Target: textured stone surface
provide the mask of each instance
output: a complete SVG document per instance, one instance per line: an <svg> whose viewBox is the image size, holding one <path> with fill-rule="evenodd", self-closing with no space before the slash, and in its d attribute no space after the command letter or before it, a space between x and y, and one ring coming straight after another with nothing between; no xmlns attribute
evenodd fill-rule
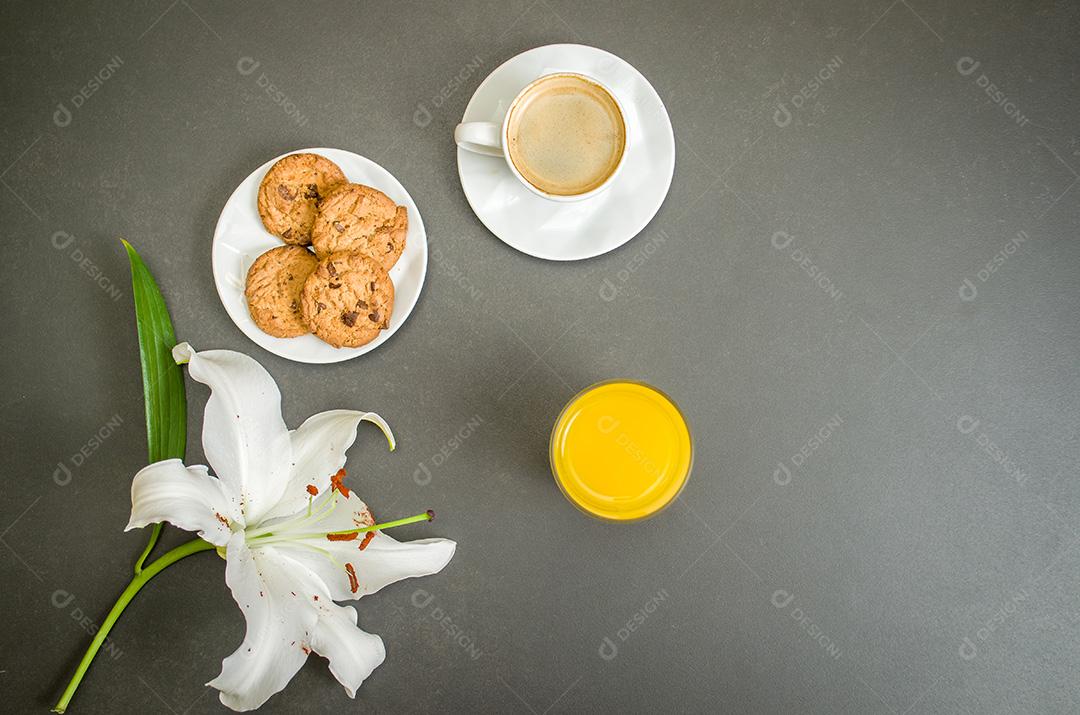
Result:
<svg viewBox="0 0 1080 715"><path fill-rule="evenodd" d="M437 509L436 523L403 529L406 539L441 534L461 544L443 575L396 585L359 604L361 625L385 638L389 657L351 704L317 657L265 711L500 711L910 712L1075 712L1080 695L1078 412L1080 160L1076 7L962 2L650 3L507 2L254 4L6 2L0 10L4 325L0 583L3 701L21 712L52 705L88 640L85 623L99 622L122 587L146 535L125 532L130 478L146 461L140 379L127 264L118 236L132 240L162 284L180 337L200 348L243 349L263 362L282 386L288 423L336 406L380 411L396 429L400 448L390 455L378 430L365 428L350 455L350 483L384 518ZM679 147L672 193L653 222L621 250L567 266L534 260L503 246L473 216L459 188L451 131L476 85L498 64L528 48L560 41L597 45L628 59L654 83L670 111ZM360 360L313 368L265 354L232 325L213 290L209 245L219 211L236 184L269 157L307 146L338 146L376 159L402 181L419 205L432 247L427 284L413 317L391 341ZM590 521L566 503L547 473L546 437L559 408L581 386L620 375L651 381L676 398L694 424L697 468L680 501L656 519L624 528ZM219 712L215 694L203 686L240 641L244 623L223 582L223 562L203 553L162 574L141 594L114 632L115 651L95 662L70 712ZM192 463L203 459L197 436L207 390L189 382Z"/></svg>

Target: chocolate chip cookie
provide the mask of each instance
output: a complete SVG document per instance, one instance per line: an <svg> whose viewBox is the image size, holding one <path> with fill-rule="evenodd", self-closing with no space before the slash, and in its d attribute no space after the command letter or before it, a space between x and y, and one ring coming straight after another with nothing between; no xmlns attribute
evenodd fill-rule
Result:
<svg viewBox="0 0 1080 715"><path fill-rule="evenodd" d="M335 347L355 347L366 344L377 337L380 331L388 327L394 303L394 286L388 274L377 261L361 253L353 251L341 251L323 258L305 283L301 295L301 311L306 324L315 335Z"/></svg>
<svg viewBox="0 0 1080 715"><path fill-rule="evenodd" d="M248 271L245 292L250 315L258 327L269 335L282 338L299 336L310 332L302 316L300 303L301 291L307 279L316 268L319 262L315 255L305 248L298 246L279 246L268 251L259 256Z"/></svg>
<svg viewBox="0 0 1080 715"><path fill-rule="evenodd" d="M398 206L382 192L366 185L350 183L339 187L323 198L312 229L312 245L320 258L342 250L359 251L376 260L387 270L394 265L404 250L408 224L408 214L405 206Z"/></svg>
<svg viewBox="0 0 1080 715"><path fill-rule="evenodd" d="M289 244L306 245L311 244L311 232L320 199L347 181L341 169L333 162L317 154L301 153L284 156L270 168L260 184L257 196L257 207L265 228Z"/></svg>

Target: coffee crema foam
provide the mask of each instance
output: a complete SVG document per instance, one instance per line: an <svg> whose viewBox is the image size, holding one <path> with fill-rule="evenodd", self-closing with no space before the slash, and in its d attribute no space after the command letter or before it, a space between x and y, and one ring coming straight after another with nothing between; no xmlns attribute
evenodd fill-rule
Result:
<svg viewBox="0 0 1080 715"><path fill-rule="evenodd" d="M552 195L573 196L591 191L602 185L618 168L626 146L626 125L618 104L604 88L581 76L565 74L541 79L516 102L507 123L506 140L511 161L525 180L542 191Z"/></svg>

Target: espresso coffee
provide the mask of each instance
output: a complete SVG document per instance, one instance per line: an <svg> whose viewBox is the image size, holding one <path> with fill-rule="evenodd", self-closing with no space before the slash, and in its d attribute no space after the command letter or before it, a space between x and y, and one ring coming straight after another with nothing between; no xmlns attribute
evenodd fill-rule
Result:
<svg viewBox="0 0 1080 715"><path fill-rule="evenodd" d="M582 76L571 74L559 74L540 79L522 95L512 107L507 123L506 138L508 153L513 165L526 181L543 192L559 196L580 195L600 187L618 168L626 147L626 124L618 103L604 88Z"/></svg>

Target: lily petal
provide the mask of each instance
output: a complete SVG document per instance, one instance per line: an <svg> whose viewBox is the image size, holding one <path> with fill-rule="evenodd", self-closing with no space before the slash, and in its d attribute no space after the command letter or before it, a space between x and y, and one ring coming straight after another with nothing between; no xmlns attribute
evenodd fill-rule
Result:
<svg viewBox="0 0 1080 715"><path fill-rule="evenodd" d="M379 636L368 633L357 627L357 612L352 606L335 606L329 612L321 615L311 639L312 649L329 660L329 670L344 687L349 697L354 698L357 690L363 682L385 659L386 654L383 642Z"/></svg>
<svg viewBox="0 0 1080 715"><path fill-rule="evenodd" d="M188 362L190 377L210 387L212 392L205 409L202 438L206 458L228 492L237 496L247 524L256 524L279 500L289 481L292 450L288 431L281 416L280 406L281 398L277 385L267 371L255 360L243 354L226 350L197 352L186 342L173 348L173 356L179 363Z"/></svg>
<svg viewBox="0 0 1080 715"><path fill-rule="evenodd" d="M134 477L131 488L132 510L130 519L125 531L164 521L185 530L198 532L199 536L211 543L220 546L228 543L231 533L230 526L235 523L241 529L244 524L237 499L227 495L220 481L209 475L205 465L187 467L178 459L171 459L152 464L139 471Z"/></svg>
<svg viewBox="0 0 1080 715"><path fill-rule="evenodd" d="M346 461L346 452L356 439L357 427L361 421L368 421L377 425L384 433L392 451L396 446L393 434L386 422L376 413L347 410L332 410L313 415L297 429L290 433L292 448L292 467L289 481L278 504L263 517L262 521L292 515L306 508L311 495L309 487L313 487L317 495L330 491L331 476L344 466Z"/></svg>
<svg viewBox="0 0 1080 715"><path fill-rule="evenodd" d="M221 673L207 684L220 690L220 702L233 710L246 711L260 707L270 697L284 688L307 659L310 640L319 618L318 600L329 603L329 597L319 580L308 571L270 547L249 549L243 533L236 533L228 543L226 554L226 581L246 619L246 635L239 648L223 660Z"/></svg>
<svg viewBox="0 0 1080 715"><path fill-rule="evenodd" d="M440 538L431 538L400 542L382 532L376 533L362 552L356 546L349 560L354 566L358 587L355 593L331 586L330 591L337 600L354 599L377 592L385 586L409 578L431 575L440 572L451 560L456 550L456 541ZM339 559L344 558L342 544L351 542L338 542L338 548L330 551ZM344 584L340 581L335 585L349 587L347 575Z"/></svg>

